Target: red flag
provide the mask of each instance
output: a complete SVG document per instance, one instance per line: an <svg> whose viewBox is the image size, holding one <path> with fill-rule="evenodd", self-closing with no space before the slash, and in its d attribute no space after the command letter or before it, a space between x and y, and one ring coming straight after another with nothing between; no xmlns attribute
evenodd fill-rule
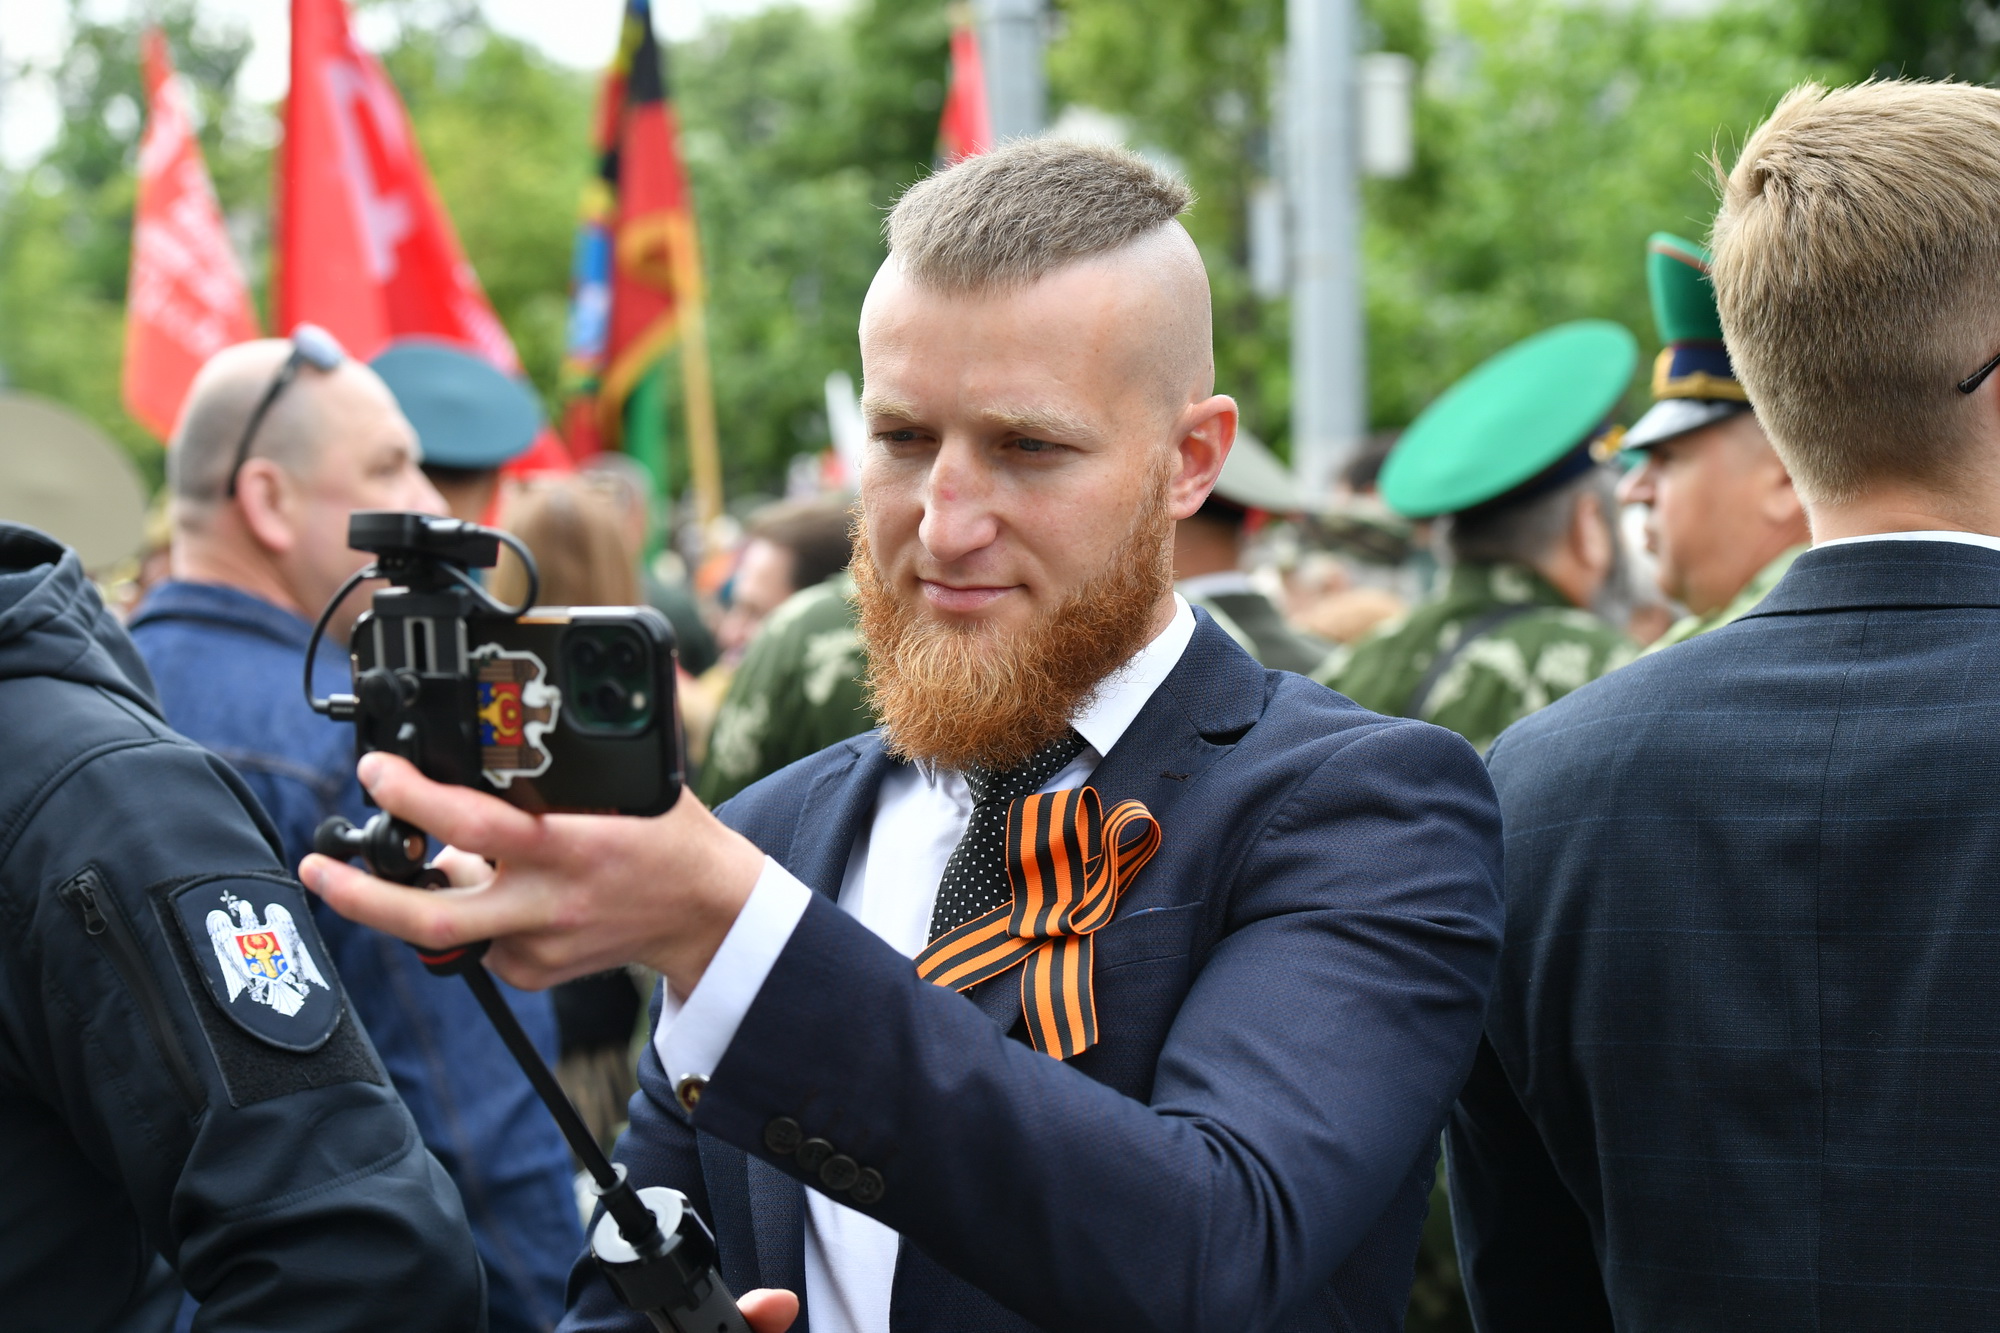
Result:
<svg viewBox="0 0 2000 1333"><path fill-rule="evenodd" d="M165 40L156 28L144 34L143 60L149 118L139 149L139 175L127 309L122 395L128 412L156 436L169 438L194 375L212 354L231 344L258 336L243 276L233 254L180 83L176 82Z"/></svg>
<svg viewBox="0 0 2000 1333"><path fill-rule="evenodd" d="M519 373L518 357L466 259L431 181L398 94L376 59L352 38L344 0L292 0L291 82L279 168L276 309L281 330L307 320L329 329L357 358L370 359L397 336L425 335L465 344L508 373Z"/></svg>
<svg viewBox="0 0 2000 1333"><path fill-rule="evenodd" d="M993 145L993 135L977 35L969 22L961 21L954 28L950 41L951 63L949 86L939 125L939 155L946 165L989 151Z"/></svg>
<svg viewBox="0 0 2000 1333"><path fill-rule="evenodd" d="M564 441L552 427L544 426L528 449L502 465L501 471L504 476L526 477L550 473L568 473L576 470L576 463Z"/></svg>

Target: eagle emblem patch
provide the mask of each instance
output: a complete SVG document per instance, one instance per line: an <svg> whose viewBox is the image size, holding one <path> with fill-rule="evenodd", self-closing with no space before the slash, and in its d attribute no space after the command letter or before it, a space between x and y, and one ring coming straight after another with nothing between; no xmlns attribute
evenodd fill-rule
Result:
<svg viewBox="0 0 2000 1333"><path fill-rule="evenodd" d="M326 955L297 885L290 880L238 877L202 880L175 891L171 898L195 963L215 1003L236 1025L268 1044L295 1051L315 1050L331 1035L342 1006L320 962Z"/></svg>
<svg viewBox="0 0 2000 1333"><path fill-rule="evenodd" d="M483 777L494 786L505 789L516 777L531 778L543 774L552 764L552 755L542 739L555 727L561 704L561 691L551 683L546 665L535 653L502 649L496 644L485 644L471 654L476 673L480 748Z"/></svg>
<svg viewBox="0 0 2000 1333"><path fill-rule="evenodd" d="M283 904L267 903L261 924L252 903L224 890L221 901L235 919L220 909L208 912L206 923L208 934L221 968L231 1004L243 998L247 991L250 1002L267 1005L289 1018L303 1009L312 984L326 990L327 982L300 937L293 916Z"/></svg>

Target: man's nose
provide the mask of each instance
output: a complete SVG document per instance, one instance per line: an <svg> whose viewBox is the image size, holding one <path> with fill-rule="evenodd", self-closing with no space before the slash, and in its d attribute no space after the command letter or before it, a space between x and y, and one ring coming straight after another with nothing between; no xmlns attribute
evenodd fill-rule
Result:
<svg viewBox="0 0 2000 1333"><path fill-rule="evenodd" d="M979 451L966 442L948 440L938 449L927 476L922 497L924 513L918 535L929 557L947 565L990 545L997 538L999 525L994 506L994 480Z"/></svg>
<svg viewBox="0 0 2000 1333"><path fill-rule="evenodd" d="M1649 454L1639 466L1628 472L1619 482L1616 493L1620 505L1649 504L1653 502L1653 460Z"/></svg>
<svg viewBox="0 0 2000 1333"><path fill-rule="evenodd" d="M448 506L441 494L421 471L412 466L403 508L435 516L446 516L449 512Z"/></svg>

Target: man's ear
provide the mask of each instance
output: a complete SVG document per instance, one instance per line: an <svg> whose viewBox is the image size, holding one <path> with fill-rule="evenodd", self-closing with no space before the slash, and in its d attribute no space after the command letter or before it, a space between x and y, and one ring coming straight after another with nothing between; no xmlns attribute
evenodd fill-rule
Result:
<svg viewBox="0 0 2000 1333"><path fill-rule="evenodd" d="M1587 490L1580 494L1573 513L1569 538L1573 554L1584 569L1595 575L1607 574L1614 565L1614 544L1616 540L1613 516L1607 513L1601 496L1594 490Z"/></svg>
<svg viewBox="0 0 2000 1333"><path fill-rule="evenodd" d="M1774 526L1805 524L1804 507L1787 469L1776 453L1767 446L1768 458L1762 462L1758 500L1760 514Z"/></svg>
<svg viewBox="0 0 2000 1333"><path fill-rule="evenodd" d="M1198 510L1214 485L1235 438L1239 413L1234 399L1224 395L1215 395L1186 407L1177 423L1178 465L1169 486L1169 509L1176 520L1188 517Z"/></svg>
<svg viewBox="0 0 2000 1333"><path fill-rule="evenodd" d="M238 474L236 502L245 527L254 541L274 555L288 554L297 543L296 516L298 501L295 479L272 459L254 457L246 460Z"/></svg>

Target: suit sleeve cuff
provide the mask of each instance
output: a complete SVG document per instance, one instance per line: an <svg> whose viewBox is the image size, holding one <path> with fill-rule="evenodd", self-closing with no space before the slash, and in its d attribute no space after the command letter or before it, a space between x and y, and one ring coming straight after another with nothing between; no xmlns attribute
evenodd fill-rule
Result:
<svg viewBox="0 0 2000 1333"><path fill-rule="evenodd" d="M758 882L692 993L683 999L663 986L662 1008L652 1042L665 1072L676 1088L690 1077L706 1082L721 1061L744 1018L811 901L812 891L767 855Z"/></svg>

